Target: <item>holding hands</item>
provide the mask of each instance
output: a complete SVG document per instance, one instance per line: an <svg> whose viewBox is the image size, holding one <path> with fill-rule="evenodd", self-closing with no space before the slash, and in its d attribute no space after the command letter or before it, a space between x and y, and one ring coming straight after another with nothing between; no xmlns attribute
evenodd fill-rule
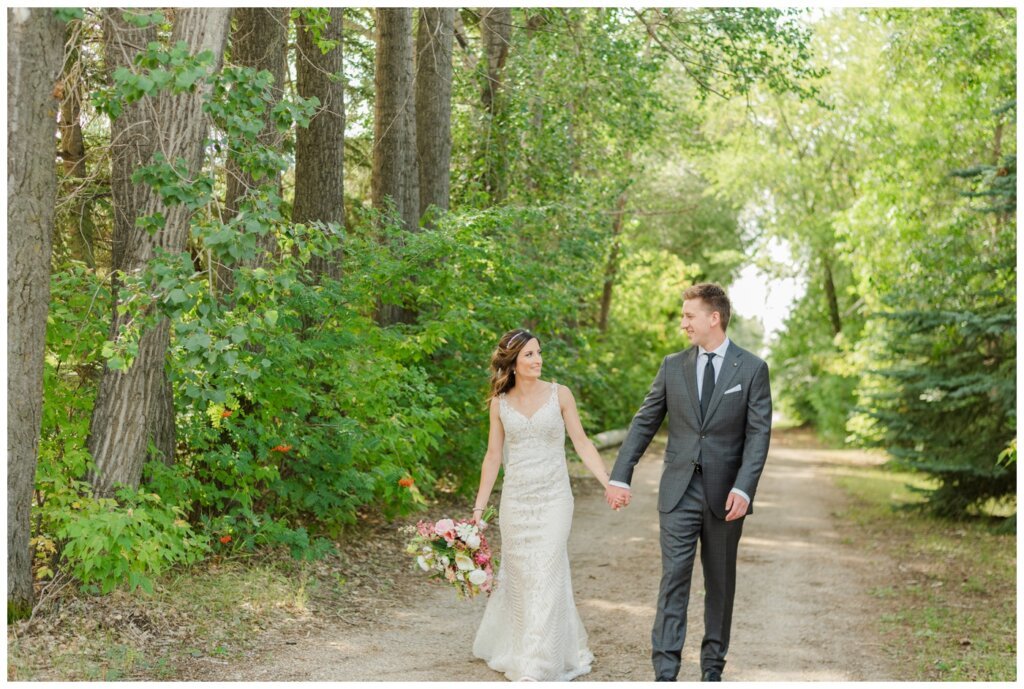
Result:
<svg viewBox="0 0 1024 689"><path fill-rule="evenodd" d="M606 486L605 496L606 501L612 509L617 511L629 504L631 497L631 490L610 484Z"/></svg>

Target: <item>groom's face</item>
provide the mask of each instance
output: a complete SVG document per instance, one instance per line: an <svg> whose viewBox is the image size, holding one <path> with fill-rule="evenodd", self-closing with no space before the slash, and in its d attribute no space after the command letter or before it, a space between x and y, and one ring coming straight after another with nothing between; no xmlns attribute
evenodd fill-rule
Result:
<svg viewBox="0 0 1024 689"><path fill-rule="evenodd" d="M703 299L697 298L683 301L681 328L687 333L691 343L708 349L716 338L717 331L720 330L720 315L717 311L713 312Z"/></svg>

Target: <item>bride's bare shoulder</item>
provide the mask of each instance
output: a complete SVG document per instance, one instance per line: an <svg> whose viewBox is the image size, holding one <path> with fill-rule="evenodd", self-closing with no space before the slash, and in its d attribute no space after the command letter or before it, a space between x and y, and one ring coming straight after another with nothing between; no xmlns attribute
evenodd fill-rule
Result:
<svg viewBox="0 0 1024 689"><path fill-rule="evenodd" d="M557 383L553 383L556 387L559 400L562 405L568 402L574 401L574 396L572 392L567 386L556 382Z"/></svg>

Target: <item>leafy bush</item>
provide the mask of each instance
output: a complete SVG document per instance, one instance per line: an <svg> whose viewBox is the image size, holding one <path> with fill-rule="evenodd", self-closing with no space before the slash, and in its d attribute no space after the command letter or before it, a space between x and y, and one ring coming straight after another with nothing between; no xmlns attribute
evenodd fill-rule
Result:
<svg viewBox="0 0 1024 689"><path fill-rule="evenodd" d="M71 263L54 272L51 281L52 303L48 321L44 379L44 409L39 459L37 470L32 542L37 550L36 577L51 577L57 567L66 568L83 583L104 594L123 582L152 591L152 577L175 563L195 562L208 548L182 517L181 510L162 501L158 495L144 491L121 491L119 500L91 498L91 487L84 479L93 464L85 445L98 370L96 363L106 336L105 320L98 316L109 303L109 290L92 271L77 263Z"/></svg>
<svg viewBox="0 0 1024 689"><path fill-rule="evenodd" d="M118 500L107 498L92 499L84 497L71 504L56 532L57 537L65 541L62 556L73 575L90 589L106 594L126 580L130 590L139 587L152 594L153 583L151 578L174 564L187 564L198 561L210 548L182 517L180 508L164 504L158 495L141 490L135 491L124 489L118 492Z"/></svg>

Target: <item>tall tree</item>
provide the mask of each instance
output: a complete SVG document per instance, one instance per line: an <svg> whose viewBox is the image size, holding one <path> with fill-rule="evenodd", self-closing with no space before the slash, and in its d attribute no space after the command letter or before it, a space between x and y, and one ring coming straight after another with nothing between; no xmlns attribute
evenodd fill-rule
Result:
<svg viewBox="0 0 1024 689"><path fill-rule="evenodd" d="M67 239L71 255L82 260L91 268L95 268L94 243L94 223L92 217L92 200L86 189L87 183L86 149L81 124L83 69L81 45L82 37L81 20L74 19L67 23L65 37L65 52L60 93L61 100L59 125L60 137L60 148L58 154L62 161L63 195L71 201L69 231Z"/></svg>
<svg viewBox="0 0 1024 689"><path fill-rule="evenodd" d="M7 10L8 150L8 294L7 309L8 411L7 525L8 533L8 619L24 616L31 608L33 598L30 544L30 514L42 417L42 387L46 326L49 299L50 261L56 191L56 174L54 163L57 103L55 89L62 70L64 27L51 8Z"/></svg>
<svg viewBox="0 0 1024 689"><path fill-rule="evenodd" d="M421 218L431 204L442 210L448 210L450 193L451 129L452 53L455 8L422 8L419 12L416 47L415 106L419 180L419 215Z"/></svg>
<svg viewBox="0 0 1024 689"><path fill-rule="evenodd" d="M614 285L619 267L619 257L621 249L621 237L624 221L625 209L629 196L627 190L623 190L617 198L612 221L611 236L611 247L605 269L605 278L603 283L598 322L598 327L601 332L607 332L608 320L610 312Z"/></svg>
<svg viewBox="0 0 1024 689"><path fill-rule="evenodd" d="M116 294L117 282L116 272L122 268L126 249L142 204L144 188L131 182L131 173L151 157L155 143L152 121L146 109L151 106L144 98L124 105L120 114L111 120L111 192L114 211L113 215L114 225L111 251L112 259L113 286ZM134 69L135 58L152 42L157 40L156 25L150 24L141 27L128 21L123 10L111 8L103 12L104 55L109 80L117 69Z"/></svg>
<svg viewBox="0 0 1024 689"><path fill-rule="evenodd" d="M505 65L512 39L512 17L510 8L493 7L480 9L480 27L486 71L481 94L486 124L483 155L488 162L484 177L484 186L491 196L492 203L501 203L507 194L507 143L499 122L501 110L501 93L504 87L504 77Z"/></svg>
<svg viewBox="0 0 1024 689"><path fill-rule="evenodd" d="M374 137L371 188L372 203L376 209L385 210L391 202L403 230L416 231L419 227L419 176L417 165L414 84L413 9L376 9L376 36ZM400 305L381 303L378 308L377 320L384 325L412 321L414 316L412 311Z"/></svg>
<svg viewBox="0 0 1024 689"><path fill-rule="evenodd" d="M295 194L292 211L292 221L299 223L318 221L344 226L344 140L345 116L342 37L343 8L331 8L326 10L301 10L297 24L296 58L297 92L301 98L317 97L321 106L306 128L299 127L296 135ZM312 268L315 273L340 278L341 256L331 262L317 257L312 260ZM312 11L329 12L328 23L317 34L306 13Z"/></svg>
<svg viewBox="0 0 1024 689"><path fill-rule="evenodd" d="M233 17L234 28L230 40L231 60L236 65L270 73L273 78L273 102L268 104L264 112L264 126L257 136L258 143L279 151L283 142L283 134L273 121L272 106L280 101L287 72L287 44L289 8L244 7L235 9ZM227 218L237 215L239 199L250 189L266 180L255 180L252 174L242 169L236 155L230 154L227 161L225 203ZM228 293L232 290L231 271L228 266L218 266L218 274L223 292ZM261 248L272 252L274 240L272 233L260 237ZM280 173L270 182L279 187L280 177Z"/></svg>
<svg viewBox="0 0 1024 689"><path fill-rule="evenodd" d="M117 483L137 487L154 429L159 433L168 416L173 420L173 410L154 402L166 399L167 383L163 369L169 342L169 321L163 318L141 333L134 361L126 371L105 368L90 423L89 449L95 462L95 469L90 478L98 495L111 495ZM186 175L195 176L201 168L208 125L201 107L209 86L200 80L198 88L178 93L165 92L142 99L153 122L154 151L160 151L167 161L184 161ZM139 203L134 209L142 217L162 216L164 224L153 232L132 225L123 248L121 269L127 273L142 274L158 248L173 254L184 252L189 233L191 209L183 202L168 206L156 189L139 185L135 190ZM183 41L193 56L208 50L213 58L213 70L219 70L228 33L230 9L189 8L176 12L171 44ZM111 329L116 339L131 323L131 314L116 308L122 301L119 295Z"/></svg>
<svg viewBox="0 0 1024 689"><path fill-rule="evenodd" d="M403 214L403 224L408 230L415 231L419 226L419 187L418 150L416 139L415 75L416 71L415 49L414 22L410 8L409 26L410 30L407 34L407 47L403 49L403 57L407 95L403 100L406 140L403 144L405 182L402 188L404 198L402 202Z"/></svg>
<svg viewBox="0 0 1024 689"><path fill-rule="evenodd" d="M373 161L371 183L372 204L375 208L384 209L388 198L392 200L406 230L413 231L417 228L419 208L417 192L414 207L408 207L408 200L414 196L409 187L418 187L419 172L415 169L416 135L414 120L409 120L414 102L412 71L413 54L412 9L388 8L376 10L377 56L375 67L375 104Z"/></svg>
<svg viewBox="0 0 1024 689"><path fill-rule="evenodd" d="M111 248L111 287L113 298L112 339L116 337L119 272L125 268L125 256L135 225L135 220L142 212L146 191L144 185L132 183L132 173L150 159L157 144L150 103L144 99L124 104L119 116L111 120L111 191L114 224ZM120 69L137 71L136 60L149 44L157 40L156 24L131 22L131 14L117 7L104 10L102 21L107 79L113 82L113 74ZM165 374L161 372L161 378L150 399L153 409L148 418L154 421L152 441L165 461L169 461L173 452L175 436L172 387Z"/></svg>

